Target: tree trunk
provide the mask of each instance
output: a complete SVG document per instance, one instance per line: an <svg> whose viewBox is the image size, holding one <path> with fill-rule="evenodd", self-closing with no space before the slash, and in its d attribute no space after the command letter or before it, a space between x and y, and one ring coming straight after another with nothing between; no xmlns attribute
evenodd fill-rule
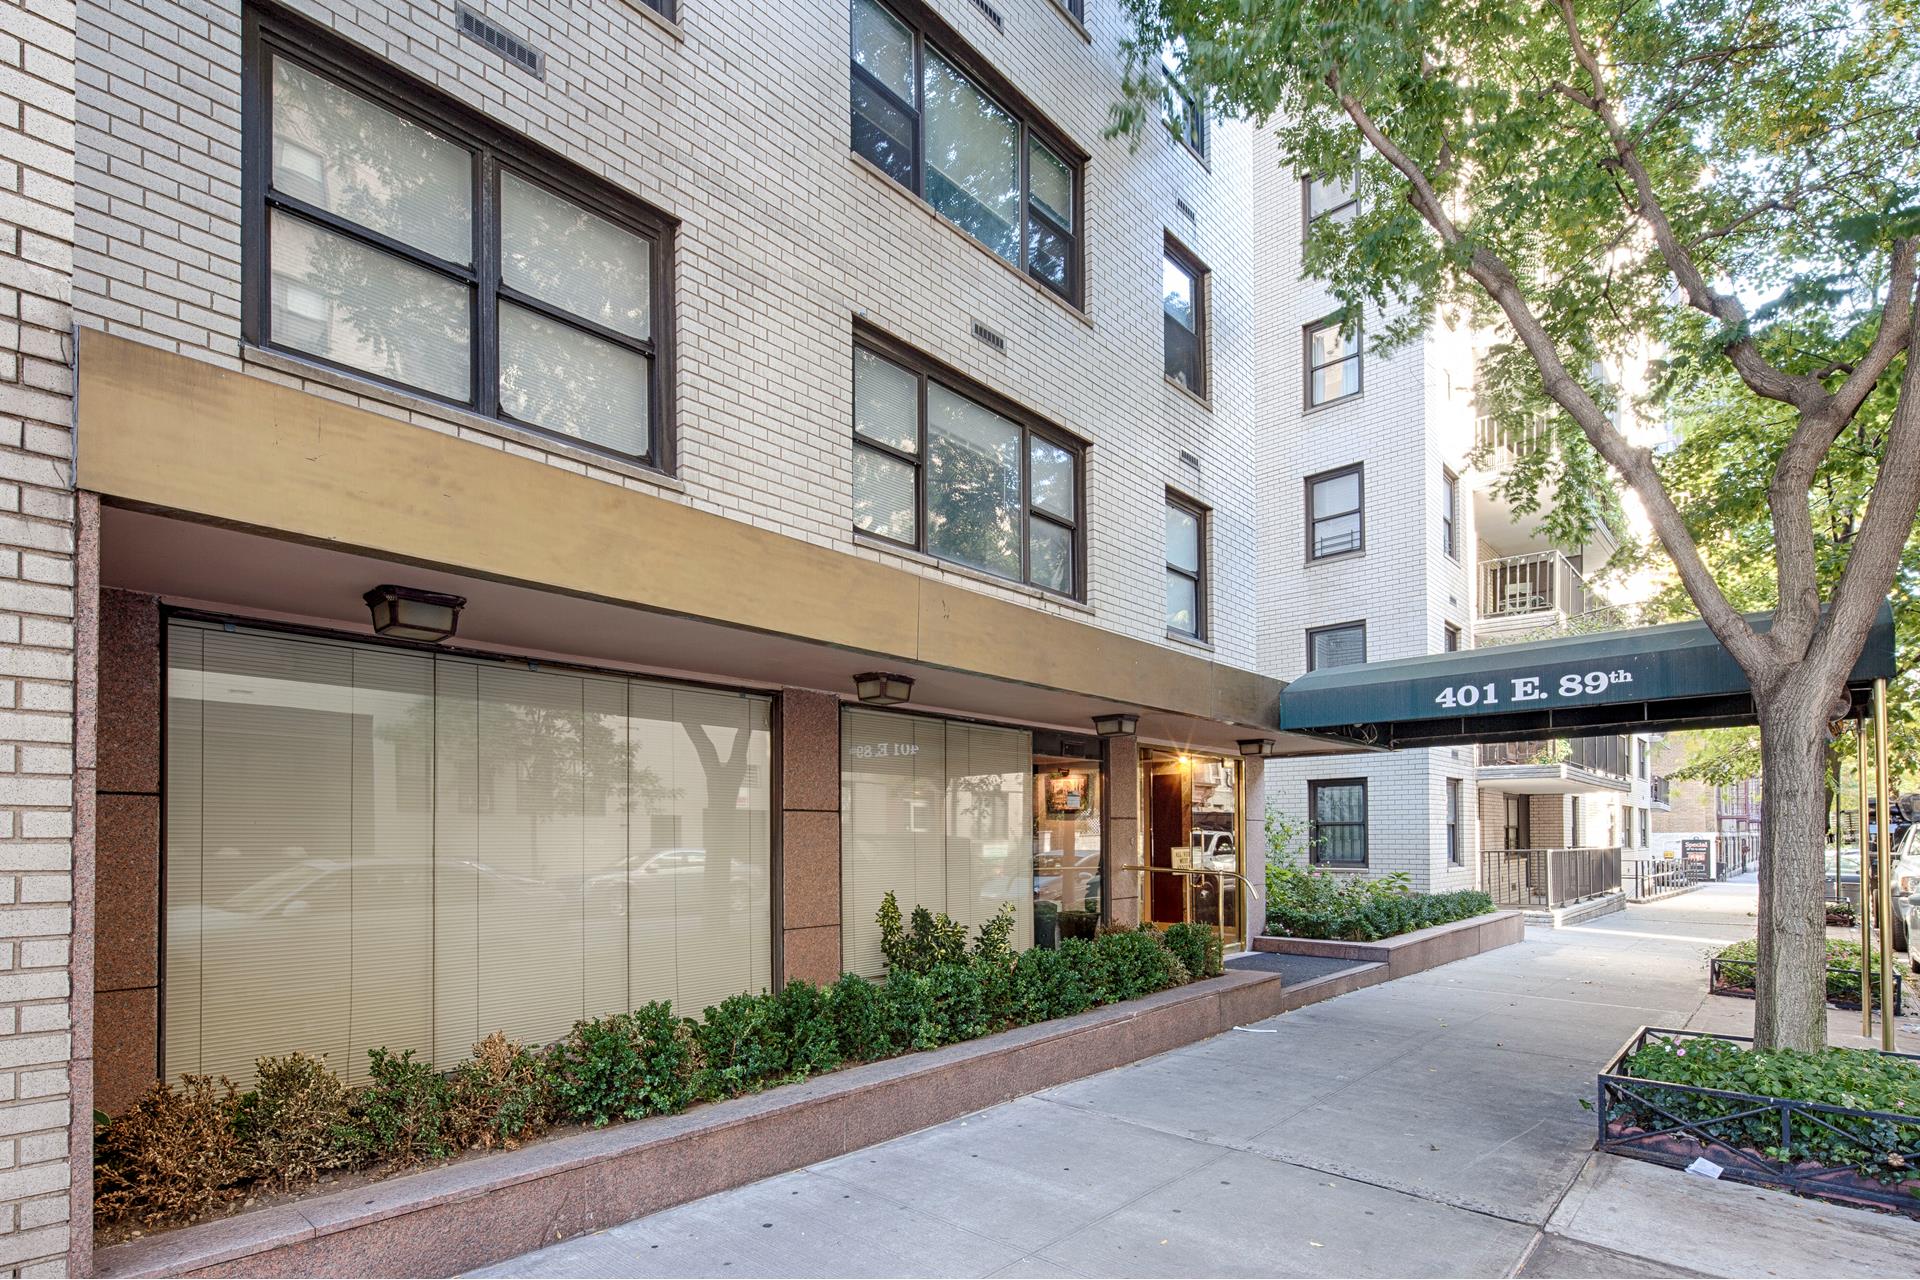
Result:
<svg viewBox="0 0 1920 1280"><path fill-rule="evenodd" d="M1762 851L1759 866L1759 918L1754 1035L1756 1048L1813 1051L1826 1046L1824 865L1826 821L1826 728L1835 693L1802 676L1756 695L1762 749Z"/></svg>

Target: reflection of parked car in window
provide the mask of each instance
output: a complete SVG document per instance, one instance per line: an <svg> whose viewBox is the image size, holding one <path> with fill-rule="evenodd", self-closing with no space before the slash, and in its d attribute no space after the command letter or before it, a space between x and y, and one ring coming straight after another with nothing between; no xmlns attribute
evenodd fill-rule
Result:
<svg viewBox="0 0 1920 1280"><path fill-rule="evenodd" d="M1234 871L1238 870L1236 852L1232 833L1227 831L1196 831L1192 832L1193 865L1196 869Z"/></svg>

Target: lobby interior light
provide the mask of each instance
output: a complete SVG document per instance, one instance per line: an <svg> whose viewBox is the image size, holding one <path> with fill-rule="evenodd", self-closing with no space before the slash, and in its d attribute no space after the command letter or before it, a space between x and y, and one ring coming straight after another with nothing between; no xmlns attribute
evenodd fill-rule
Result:
<svg viewBox="0 0 1920 1280"><path fill-rule="evenodd" d="M878 706L893 706L909 701L914 683L912 677L886 672L869 672L854 676L856 695L861 703Z"/></svg>
<svg viewBox="0 0 1920 1280"><path fill-rule="evenodd" d="M1119 736L1131 736L1137 733L1139 718L1138 714L1124 713L1117 713L1093 717L1092 721L1096 734L1103 738Z"/></svg>
<svg viewBox="0 0 1920 1280"><path fill-rule="evenodd" d="M383 584L365 593L363 598L371 612L373 630L380 636L437 643L455 635L460 613L466 603L466 597L391 584Z"/></svg>

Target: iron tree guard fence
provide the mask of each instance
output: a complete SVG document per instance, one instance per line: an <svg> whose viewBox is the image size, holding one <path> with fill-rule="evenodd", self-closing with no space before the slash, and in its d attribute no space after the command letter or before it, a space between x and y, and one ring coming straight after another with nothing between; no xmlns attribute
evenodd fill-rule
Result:
<svg viewBox="0 0 1920 1280"><path fill-rule="evenodd" d="M1625 1074L1626 1062L1655 1038L1679 1041L1712 1040L1751 1045L1752 1038L1645 1026L1632 1036L1597 1077L1598 1150L1681 1169L1704 1157L1720 1167L1720 1177L1847 1204L1880 1207L1920 1219L1920 1116L1860 1109L1638 1078ZM1877 1154L1877 1165L1859 1161L1831 1164L1795 1152L1795 1132ZM1920 1064L1920 1055L1887 1054Z"/></svg>
<svg viewBox="0 0 1920 1280"><path fill-rule="evenodd" d="M1846 965L1828 964L1826 985L1827 1003L1837 1008L1855 1010L1861 1007L1859 992L1863 985L1870 985L1877 1003L1884 1003L1879 976L1869 965L1865 968ZM1757 961L1732 959L1715 956L1710 961L1709 994L1753 999ZM1893 976L1892 1014L1898 1017L1903 1013L1903 978L1897 971ZM1851 998L1844 993L1848 981L1853 982ZM1836 982L1836 977L1847 981Z"/></svg>

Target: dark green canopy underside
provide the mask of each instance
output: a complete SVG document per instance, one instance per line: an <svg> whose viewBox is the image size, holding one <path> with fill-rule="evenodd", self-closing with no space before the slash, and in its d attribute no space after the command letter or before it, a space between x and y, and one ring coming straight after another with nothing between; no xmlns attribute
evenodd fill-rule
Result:
<svg viewBox="0 0 1920 1280"><path fill-rule="evenodd" d="M1755 716L1750 685L1741 669L1703 622L1695 621L1559 638L1312 671L1287 686L1281 695L1281 730L1385 749L1542 737L1585 736L1753 723ZM1892 608L1882 605L1846 688L1854 714L1866 713L1874 680L1895 676ZM1770 626L1771 614L1748 615L1758 631Z"/></svg>

